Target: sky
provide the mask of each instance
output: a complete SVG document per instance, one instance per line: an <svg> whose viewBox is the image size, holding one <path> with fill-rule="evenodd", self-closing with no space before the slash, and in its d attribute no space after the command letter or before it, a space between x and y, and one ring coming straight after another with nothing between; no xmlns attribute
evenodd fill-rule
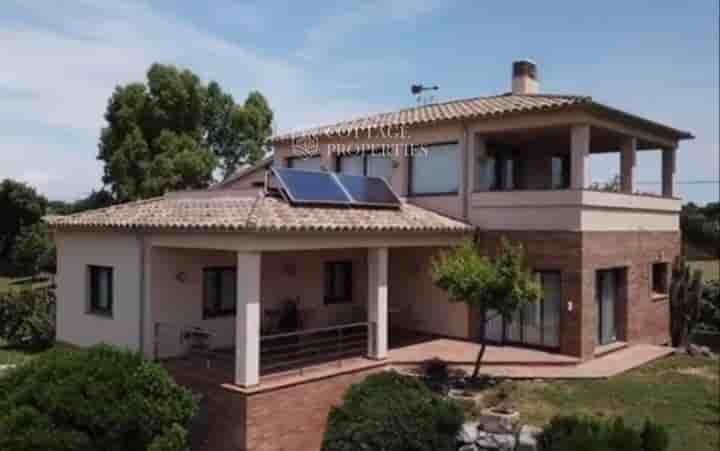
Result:
<svg viewBox="0 0 720 451"><path fill-rule="evenodd" d="M692 132L697 139L681 143L678 156L678 185L683 198L700 203L718 200L720 185L682 183L719 180L719 8L717 0L675 1L530 2L498 2L423 0L361 0L350 2L282 1L136 1L132 0L26 1L3 0L0 16L0 180L9 177L29 183L51 199L74 200L101 186L102 165L96 160L97 144L107 101L116 85L143 80L149 65L159 62L191 69L206 81L215 79L241 103L250 90L259 90L267 97L275 113L277 130L290 130L415 105L409 86L416 82L440 85L436 101L509 92L512 60L530 58L538 63L542 92L590 95L597 101ZM642 152L639 157L639 182L660 182L660 152ZM603 182L618 171L617 155L592 157L592 179ZM659 184L642 184L640 189L657 192Z"/></svg>

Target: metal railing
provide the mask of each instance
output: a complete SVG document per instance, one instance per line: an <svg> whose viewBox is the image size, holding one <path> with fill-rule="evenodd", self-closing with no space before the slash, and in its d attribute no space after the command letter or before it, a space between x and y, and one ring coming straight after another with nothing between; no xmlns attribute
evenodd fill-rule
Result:
<svg viewBox="0 0 720 451"><path fill-rule="evenodd" d="M334 363L341 367L344 360L365 355L368 349L368 339L372 323L364 322L359 322L342 325L261 336L260 371L265 374L274 372L298 370L302 374L306 368L327 363Z"/></svg>
<svg viewBox="0 0 720 451"><path fill-rule="evenodd" d="M217 366L221 363L229 368L233 367L234 352L230 349L221 349L216 347L216 333L210 329L189 325L185 325L163 322L157 322L154 326L154 342L153 355L155 360L163 360L180 358L190 362L198 363L207 368Z"/></svg>

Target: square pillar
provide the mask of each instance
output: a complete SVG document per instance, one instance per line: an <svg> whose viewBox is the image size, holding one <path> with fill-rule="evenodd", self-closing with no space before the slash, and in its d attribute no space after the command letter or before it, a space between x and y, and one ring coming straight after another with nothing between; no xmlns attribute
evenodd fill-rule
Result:
<svg viewBox="0 0 720 451"><path fill-rule="evenodd" d="M663 197L675 197L675 184L676 162L676 148L664 148L662 151L662 193Z"/></svg>
<svg viewBox="0 0 720 451"><path fill-rule="evenodd" d="M393 156L393 170L390 182L393 191L399 196L407 196L408 190L409 159L405 149L399 149Z"/></svg>
<svg viewBox="0 0 720 451"><path fill-rule="evenodd" d="M368 357L375 359L384 359L387 357L388 341L388 248L373 248L368 250L368 320L370 324L368 340Z"/></svg>
<svg viewBox="0 0 720 451"><path fill-rule="evenodd" d="M583 189L590 183L590 125L573 125L571 128L571 181L570 185L571 189Z"/></svg>
<svg viewBox="0 0 720 451"><path fill-rule="evenodd" d="M260 318L261 260L261 252L237 252L237 279L236 294L237 298L236 317L235 384L245 387L259 384L260 344Z"/></svg>
<svg viewBox="0 0 720 451"><path fill-rule="evenodd" d="M637 161L636 154L636 146L637 140L633 137L626 137L621 144L621 159L620 157L621 175L620 179L621 185L621 192L626 193L633 193L635 189Z"/></svg>

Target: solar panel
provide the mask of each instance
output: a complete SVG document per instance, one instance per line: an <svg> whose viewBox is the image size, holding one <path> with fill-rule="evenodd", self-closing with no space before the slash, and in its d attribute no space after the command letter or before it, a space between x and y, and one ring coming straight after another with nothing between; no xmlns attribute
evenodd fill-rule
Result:
<svg viewBox="0 0 720 451"><path fill-rule="evenodd" d="M392 207L396 207L400 205L400 201L396 195L390 188L384 179L377 177L369 177L337 173L335 175L338 180L352 199L355 205Z"/></svg>
<svg viewBox="0 0 720 451"><path fill-rule="evenodd" d="M332 173L320 171L300 170L296 169L274 168L272 170L287 194L291 202L299 204L324 204L349 205L352 200L333 176Z"/></svg>
<svg viewBox="0 0 720 451"><path fill-rule="evenodd" d="M358 206L366 206L396 208L400 206L400 200L390 188L384 178L370 177L328 172L280 168L272 168L273 173L287 195L289 201L295 204L316 204Z"/></svg>

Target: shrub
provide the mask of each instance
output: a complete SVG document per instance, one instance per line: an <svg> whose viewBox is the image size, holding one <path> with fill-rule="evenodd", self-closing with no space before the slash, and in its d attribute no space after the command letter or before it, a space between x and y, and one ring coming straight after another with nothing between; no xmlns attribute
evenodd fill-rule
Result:
<svg viewBox="0 0 720 451"><path fill-rule="evenodd" d="M429 390L423 382L413 377L400 375L394 372L385 372L369 376L365 381L350 388L345 395L341 406L332 409L329 416L323 444L323 451L391 450L436 451L449 450L454 447L456 435L463 422L462 408L456 402L439 397Z"/></svg>
<svg viewBox="0 0 720 451"><path fill-rule="evenodd" d="M195 412L196 404L192 395L186 390L176 385L161 366L145 360L141 355L102 345L85 350L69 351L54 350L7 373L0 380L0 449L7 451L69 451L102 450L111 451L146 450L179 451L184 449L185 426Z"/></svg>
<svg viewBox="0 0 720 451"><path fill-rule="evenodd" d="M591 418L574 416L560 416L553 418L543 430L538 439L538 450L543 451L574 451L578 450L589 451L666 451L669 445L669 436L662 426L647 420L641 431L625 424L623 418L617 418L606 421L596 420Z"/></svg>
<svg viewBox="0 0 720 451"><path fill-rule="evenodd" d="M19 292L8 293L0 296L0 338L12 346L33 349L41 349L49 347L55 341L55 296L52 290L24 290Z"/></svg>

